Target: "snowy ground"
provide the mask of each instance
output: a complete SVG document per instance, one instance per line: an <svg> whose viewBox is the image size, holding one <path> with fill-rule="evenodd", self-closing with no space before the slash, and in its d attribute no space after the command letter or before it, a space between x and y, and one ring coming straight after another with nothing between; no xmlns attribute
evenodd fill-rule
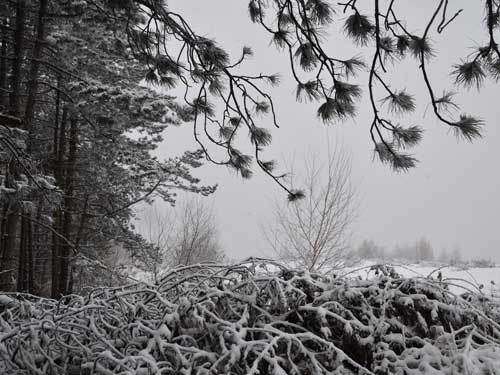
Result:
<svg viewBox="0 0 500 375"><path fill-rule="evenodd" d="M399 263L395 263L391 264L397 273L404 277L429 277L437 278L440 271L443 280L448 280L451 284L456 284L455 290L466 288L476 292L481 292L489 296L493 295L500 298L500 265L493 267L484 267L486 268L473 267L469 268L456 266L444 266L438 263L405 264ZM374 271L370 271L370 267L376 262L366 261L355 267L348 268L339 273L342 275L351 276L360 276L364 278L370 277Z"/></svg>
<svg viewBox="0 0 500 375"><path fill-rule="evenodd" d="M436 280L441 272L441 279L449 282L453 291L463 293L466 289L476 292L483 293L488 296L500 297L500 265L493 267L476 267L452 266L428 262L426 263L413 264L395 263L384 263L394 267L398 274L404 277L432 277ZM373 261L362 261L355 266L346 268L337 273L341 276L369 278L374 275L374 271L369 268L378 263ZM135 268L130 270L129 274L133 279L147 282L154 283L153 279L150 273ZM267 265L266 270L273 272Z"/></svg>

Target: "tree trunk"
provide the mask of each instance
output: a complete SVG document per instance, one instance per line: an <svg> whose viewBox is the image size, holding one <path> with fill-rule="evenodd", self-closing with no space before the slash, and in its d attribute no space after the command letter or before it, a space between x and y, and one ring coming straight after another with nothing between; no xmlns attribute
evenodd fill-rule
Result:
<svg viewBox="0 0 500 375"><path fill-rule="evenodd" d="M31 221L29 229L29 237L30 241L29 248L30 249L28 262L29 272L28 278L29 288L29 293L32 294L45 297L49 297L47 286L47 281L50 280L50 266L47 261L50 259L50 248L48 245L50 241L47 241L48 235L47 230L40 225L43 221L44 200L45 202L44 196L40 196L37 198L35 220Z"/></svg>
<svg viewBox="0 0 500 375"><path fill-rule="evenodd" d="M17 285L18 257L16 245L16 240L18 229L20 206L18 202L14 199L9 203L6 224L5 240L0 271L0 290L7 291L14 291ZM21 71L23 59L24 38L26 11L26 0L18 0L16 7L16 17L13 50L14 54L11 72L11 82L9 107L9 114L19 119L21 103L20 101L21 93ZM11 188L16 189L15 179L17 174L16 170L17 168L15 159L10 161L6 178L6 185Z"/></svg>
<svg viewBox="0 0 500 375"><path fill-rule="evenodd" d="M20 221L21 221L20 235L19 248L19 261L18 265L17 286L17 291L20 292L25 293L28 291L27 280L28 275L27 268L28 257L27 254L27 219L23 216Z"/></svg>
<svg viewBox="0 0 500 375"><path fill-rule="evenodd" d="M65 191L64 179L66 146L66 126L68 114L68 106L63 106L61 123L59 128L58 145L57 159L54 166L54 174L57 186L63 191ZM52 234L52 248L51 297L57 299L61 297L61 288L60 290L62 276L61 251L61 245L62 241L56 234ZM61 209L54 210L54 218L55 222L53 228L57 233L61 233L62 223L63 222Z"/></svg>
<svg viewBox="0 0 500 375"><path fill-rule="evenodd" d="M16 27L14 35L14 43L13 50L14 54L11 73L10 109L10 114L15 117L20 117L20 113L21 83L22 79L21 75L23 58L24 42L25 24L26 0L18 0L16 8Z"/></svg>
<svg viewBox="0 0 500 375"><path fill-rule="evenodd" d="M8 98L7 91L8 93L7 76L7 29L2 27L2 35L0 47L0 111L5 110L8 106ZM9 25L5 22L4 26L6 27Z"/></svg>
<svg viewBox="0 0 500 375"><path fill-rule="evenodd" d="M34 295L34 263L33 256L34 252L33 243L33 224L30 219L27 222L27 288L27 292Z"/></svg>
<svg viewBox="0 0 500 375"><path fill-rule="evenodd" d="M19 219L19 209L17 204L10 204L8 210L6 217L4 240L4 245L0 273L0 292L12 292L16 290L16 286L18 262L18 256L16 247L17 231Z"/></svg>
<svg viewBox="0 0 500 375"><path fill-rule="evenodd" d="M72 115L70 122L69 147L66 169L65 182L64 217L63 215L62 234L68 240L70 240L72 227L73 211L74 180L76 169L78 134L78 120ZM69 284L70 270L72 266L71 261L70 262L72 249L69 243L65 242L60 247L61 273L59 289L61 294L64 295L69 292Z"/></svg>
<svg viewBox="0 0 500 375"><path fill-rule="evenodd" d="M64 106L62 113L61 123L59 127L58 145L57 150L57 157L54 168L54 175L57 184L60 189L64 191L64 174L65 168L64 168L66 148L66 128L68 113L68 107Z"/></svg>
<svg viewBox="0 0 500 375"><path fill-rule="evenodd" d="M0 261L2 260L3 256L3 251L5 247L5 239L4 237L6 233L6 225L7 219L8 205L7 201L2 204L2 211L0 219ZM0 265L0 269L2 269L1 264Z"/></svg>
<svg viewBox="0 0 500 375"><path fill-rule="evenodd" d="M58 157L58 141L59 123L60 111L61 97L59 89L61 85L61 79L59 76L57 80L57 85L58 89L56 93L55 108L54 121L53 138L52 153L53 155L52 164L55 170L56 167L55 164Z"/></svg>
<svg viewBox="0 0 500 375"><path fill-rule="evenodd" d="M47 8L47 0L40 0L39 7L36 38L33 50L29 74L28 81L27 97L24 121L25 128L29 133L31 131L35 109L36 99L38 84L38 78L40 63L39 61L42 54L42 49L45 38L45 24L44 20ZM32 137L31 136L29 140L30 142Z"/></svg>
<svg viewBox="0 0 500 375"><path fill-rule="evenodd" d="M27 97L23 121L23 127L29 134L27 144L27 154L31 153L33 138L33 122L34 118L38 86L38 78L43 45L45 38L45 16L47 9L48 0L40 0L36 29L36 38L34 44L28 77L27 88ZM23 218L21 228L20 255L18 281L18 291L27 292L30 288L30 284L29 280L33 278L30 274L30 266L32 269L32 259L33 249L30 247L32 243L31 238L31 218Z"/></svg>
<svg viewBox="0 0 500 375"><path fill-rule="evenodd" d="M52 233L52 240L51 249L52 253L51 260L51 291L50 296L54 299L58 299L61 297L59 291L60 270L60 266L59 241L59 237L54 233ZM54 230L58 232L60 225L60 210L55 210L53 215L54 221Z"/></svg>

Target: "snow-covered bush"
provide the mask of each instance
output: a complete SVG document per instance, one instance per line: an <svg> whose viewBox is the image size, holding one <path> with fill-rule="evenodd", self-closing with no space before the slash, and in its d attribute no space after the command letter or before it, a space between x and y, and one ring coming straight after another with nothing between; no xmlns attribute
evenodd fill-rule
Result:
<svg viewBox="0 0 500 375"><path fill-rule="evenodd" d="M391 268L379 267L377 276L367 280L331 277L272 266L272 272L265 272L267 264L249 262L235 266L202 265L180 268L168 273L157 286L140 283L117 288L96 289L86 296L69 296L59 302L25 295L3 295L0 299L0 369L2 374L198 374L247 374L251 375L322 374L500 374L500 311L498 301L470 292L460 295L452 293L445 282L428 278L400 278Z"/></svg>

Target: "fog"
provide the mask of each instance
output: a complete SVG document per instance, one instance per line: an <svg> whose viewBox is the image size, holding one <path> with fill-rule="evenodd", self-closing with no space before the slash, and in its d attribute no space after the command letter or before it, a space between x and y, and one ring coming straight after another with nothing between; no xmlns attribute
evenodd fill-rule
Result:
<svg viewBox="0 0 500 375"><path fill-rule="evenodd" d="M392 87L406 89L417 96L418 106L413 116L401 118L401 124L422 126L425 130L423 142L412 151L420 161L417 167L406 173L395 173L375 159L369 132L372 117L365 93L358 106L358 116L344 123L326 125L316 118L316 105L295 103L295 85L290 77L287 57L270 45L268 35L248 19L246 2L230 0L170 0L170 8L182 14L198 34L216 39L236 61L243 46L248 45L254 49L254 57L240 69L252 73L282 73L281 86L269 90L275 101L280 128L273 130L273 142L266 152L266 159L275 158L281 166L314 151L325 157L328 144L343 144L352 156L353 181L359 194L359 211L353 227L353 245L364 239L372 239L390 249L397 243L411 242L424 235L429 239L435 251L460 247L464 257L500 259L497 233L500 228L500 167L500 130L497 122L500 117L499 88L489 81L481 92L461 90L457 100L463 112L480 116L486 122L484 137L471 144L457 140L447 127L436 120L428 106L428 100L416 61L409 59L390 74ZM224 167L207 164L196 172L205 183L219 183L218 191L208 199L214 208L226 251L230 258L237 259L253 255L270 255L259 227L270 216L273 199L286 200L286 194L270 179L257 169L252 179L244 181ZM439 56L429 64L429 71L437 93L453 88L452 64L457 63L486 37L483 33L481 7L473 2L464 0L453 2L466 10L442 35L432 35ZM169 129L160 151L161 156L171 156L197 147L192 137L192 124L184 124L178 128ZM410 29L421 31L432 8L423 6L424 2L402 1ZM358 51L335 29L327 37L329 50L342 57L346 58L361 52L367 61L370 57L365 51ZM367 76L361 73L356 82L366 88ZM264 119L265 125L270 126L268 119Z"/></svg>

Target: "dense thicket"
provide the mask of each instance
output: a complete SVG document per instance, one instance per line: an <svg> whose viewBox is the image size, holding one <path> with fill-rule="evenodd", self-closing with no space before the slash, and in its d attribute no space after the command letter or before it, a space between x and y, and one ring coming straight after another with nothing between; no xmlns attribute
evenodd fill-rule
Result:
<svg viewBox="0 0 500 375"><path fill-rule="evenodd" d="M0 300L0 322L3 333L0 337L0 370L6 374L206 374L292 375L315 374L450 374L497 374L500 361L500 306L497 300L462 290L465 294L456 293L455 280L424 278L402 279L389 268L376 266L374 277L367 280L331 277L281 269L275 265L251 262L234 266L200 265L176 269L167 274L159 285L136 284L112 289L97 289L85 296L68 296L62 303L30 296L4 297Z"/></svg>

